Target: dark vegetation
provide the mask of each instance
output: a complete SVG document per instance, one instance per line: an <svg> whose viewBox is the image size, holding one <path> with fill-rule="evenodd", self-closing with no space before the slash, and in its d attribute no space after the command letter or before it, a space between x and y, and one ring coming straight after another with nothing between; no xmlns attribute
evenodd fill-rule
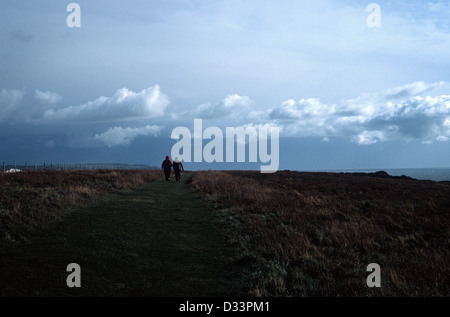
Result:
<svg viewBox="0 0 450 317"><path fill-rule="evenodd" d="M236 249L236 262L248 271L249 294L255 296L450 296L449 278L450 274L449 242L450 184L414 180L407 177L391 177L385 173L361 174L303 173L286 171L269 174L242 171L195 173L193 183L203 194L207 195L219 210L229 219L229 239ZM382 288L370 288L366 287L367 267L371 263L378 263L381 267Z"/></svg>
<svg viewBox="0 0 450 317"><path fill-rule="evenodd" d="M151 296L228 295L243 296L450 296L449 243L450 182L416 181L407 177L392 177L383 172L366 174L303 173L283 171L272 174L239 171L199 172L177 184L163 182L160 171L49 171L0 174L0 295L144 295ZM81 261L86 283L77 293L65 286L65 266L70 261ZM368 263L378 263L381 267L382 288L366 287ZM207 205L203 208L204 200L192 195L190 185L195 187L200 197L207 197Z"/></svg>
<svg viewBox="0 0 450 317"><path fill-rule="evenodd" d="M158 179L144 184L132 190L108 195L79 207L55 221L29 235L27 241L19 241L0 246L0 296L122 296L185 297L238 296L242 295L239 277L241 268L231 263L232 256L223 236L220 219L203 204L203 198L192 195L192 187L185 183L191 175L183 174L183 183L165 182L158 172ZM81 268L81 288L69 288L66 284L67 273L66 268L69 263L78 263Z"/></svg>
<svg viewBox="0 0 450 317"><path fill-rule="evenodd" d="M160 171L144 170L97 170L93 171L47 171L12 173L0 173L0 240L18 240L25 239L30 232L59 219L73 207L89 203L102 198L106 195L131 190L142 184L160 177Z"/></svg>

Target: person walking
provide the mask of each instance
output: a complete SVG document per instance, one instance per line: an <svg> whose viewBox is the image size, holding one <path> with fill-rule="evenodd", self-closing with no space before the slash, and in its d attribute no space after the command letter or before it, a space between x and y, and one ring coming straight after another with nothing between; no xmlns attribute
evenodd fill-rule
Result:
<svg viewBox="0 0 450 317"><path fill-rule="evenodd" d="M166 156L166 157L161 166L162 170L163 170L165 175L165 179L166 181L170 181L171 169L173 165L171 160L169 156Z"/></svg>
<svg viewBox="0 0 450 317"><path fill-rule="evenodd" d="M175 171L176 182L180 181L181 183L181 171L184 171L184 167L181 161L181 160L177 159L179 158L177 156L174 160L173 165L174 173Z"/></svg>

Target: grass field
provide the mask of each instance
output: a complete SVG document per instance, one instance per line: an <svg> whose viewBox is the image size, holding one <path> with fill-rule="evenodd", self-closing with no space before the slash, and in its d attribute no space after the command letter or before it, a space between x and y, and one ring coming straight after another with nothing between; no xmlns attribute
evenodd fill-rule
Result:
<svg viewBox="0 0 450 317"><path fill-rule="evenodd" d="M26 239L30 232L60 218L73 207L79 206L96 200L108 194L126 191L153 180L161 176L160 171L144 170L127 171L123 170L97 170L93 171L47 171L12 173L0 173L0 241L9 240Z"/></svg>
<svg viewBox="0 0 450 317"><path fill-rule="evenodd" d="M25 239L4 242L0 247L0 296L140 296L163 297L237 296L245 295L241 280L240 267L232 262L233 255L222 234L222 219L203 206L201 197L195 196L188 182L190 174L183 174L184 183L164 182L160 174L150 174L146 182L130 190L124 190L99 197L72 208L59 217L27 233ZM78 263L81 268L81 288L69 288L66 284L67 273L66 268L69 263ZM114 176L110 175L106 178L126 178L121 172ZM92 179L88 184L91 188L98 182ZM139 172L127 172L133 179Z"/></svg>
<svg viewBox="0 0 450 317"><path fill-rule="evenodd" d="M391 177L382 173L368 174L301 173L282 171L272 174L238 171L213 171L184 174L182 183L164 182L160 171L92 171L48 172L0 174L0 295L7 296L272 296L284 297L317 296L450 296L449 240L450 184ZM82 268L83 286L80 290L66 287L66 265L77 262ZM367 266L377 262L381 268L381 288L370 288L366 286Z"/></svg>
<svg viewBox="0 0 450 317"><path fill-rule="evenodd" d="M371 175L281 172L274 174L232 171L195 173L193 184L229 216L231 229L229 238L240 249L241 260L252 273L251 294L257 296L449 296L450 259L449 250L450 184L389 177L382 173ZM367 266L371 263L378 263L381 267L382 288L372 288L366 287Z"/></svg>

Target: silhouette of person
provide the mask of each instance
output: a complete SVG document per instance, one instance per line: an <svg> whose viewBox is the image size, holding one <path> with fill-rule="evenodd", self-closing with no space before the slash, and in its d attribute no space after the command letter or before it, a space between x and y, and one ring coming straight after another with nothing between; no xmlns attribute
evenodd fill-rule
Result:
<svg viewBox="0 0 450 317"><path fill-rule="evenodd" d="M181 183L181 173L180 175L181 170L184 171L184 167L181 161L181 160L177 159L179 158L177 156L174 160L173 165L174 173L175 171L176 182L180 181Z"/></svg>
<svg viewBox="0 0 450 317"><path fill-rule="evenodd" d="M166 156L166 157L161 166L162 170L163 170L165 175L165 179L166 181L170 181L171 169L173 164L172 163L169 156Z"/></svg>

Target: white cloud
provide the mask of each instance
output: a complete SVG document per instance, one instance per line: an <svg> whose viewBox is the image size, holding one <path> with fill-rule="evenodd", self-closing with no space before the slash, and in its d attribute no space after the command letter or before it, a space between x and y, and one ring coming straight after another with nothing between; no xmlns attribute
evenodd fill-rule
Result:
<svg viewBox="0 0 450 317"><path fill-rule="evenodd" d="M269 117L285 127L284 130L287 135L310 137L312 136L326 138L337 136L349 137L355 142L362 145L368 145L397 138L406 139L417 139L423 141L434 139L441 141L448 141L450 134L449 128L450 104L450 95L441 95L435 96L423 95L445 87L449 87L449 83L441 82L430 84L417 82L376 94L368 94L336 104L329 105L321 103L318 99L287 100L270 111Z"/></svg>
<svg viewBox="0 0 450 317"><path fill-rule="evenodd" d="M141 136L157 136L160 132L162 128L158 126L148 126L137 128L132 128L128 127L126 128L118 127L114 127L109 129L103 133L95 135L94 139L100 141L106 146L111 147L121 145L129 145L134 141L136 137Z"/></svg>
<svg viewBox="0 0 450 317"><path fill-rule="evenodd" d="M33 118L35 123L70 122L88 124L98 122L110 122L155 119L162 120L163 115L169 121L190 121L194 118L212 119L207 123L222 126L250 126L257 126L268 123L279 128L282 136L309 137L317 137L324 142L329 142L334 137L343 137L361 145L368 145L391 140L417 140L423 142L431 142L435 141L446 142L450 141L450 94L441 94L450 88L450 84L446 82L438 82L429 84L422 82L417 82L373 94L363 94L355 98L333 103L325 103L316 98L289 99L269 110L259 109L250 97L237 94L229 94L219 102L202 104L192 110L186 110L180 114L174 112L164 113L170 101L160 90L158 86L151 87L140 92L134 92L126 88L120 89L110 97L100 97L93 101L77 106L58 108L52 106L62 98L58 93L35 90L35 98L47 102L51 108L46 111L23 105L25 92L21 90L10 90L4 89L0 91L0 102L1 106L0 121L16 119L17 121L28 122ZM153 126L138 128L125 128L118 126L88 138L96 143L100 142L107 146L128 145L139 135L151 135L159 132L160 128Z"/></svg>
<svg viewBox="0 0 450 317"><path fill-rule="evenodd" d="M431 84L427 84L424 82L413 82L415 83L408 84L401 87L396 88L386 91L385 96L386 99L406 98L421 95L430 91L436 90L436 89L447 86L448 88L448 83L444 82L439 82Z"/></svg>
<svg viewBox="0 0 450 317"><path fill-rule="evenodd" d="M44 92L39 90L35 90L35 98L39 100L50 104L53 105L57 103L62 100L62 96L55 92L52 92L48 91Z"/></svg>
<svg viewBox="0 0 450 317"><path fill-rule="evenodd" d="M223 107L227 109L233 108L248 107L254 104L253 103L253 102L249 97L245 96L241 96L237 94L231 94L233 95L228 95L223 101Z"/></svg>
<svg viewBox="0 0 450 317"><path fill-rule="evenodd" d="M190 114L197 118L211 118L217 115L217 109L210 103L206 103L198 106L190 112Z"/></svg>
<svg viewBox="0 0 450 317"><path fill-rule="evenodd" d="M383 141L386 139L383 132L381 131L364 131L358 135L353 138L354 142L361 145L368 145Z"/></svg>
<svg viewBox="0 0 450 317"><path fill-rule="evenodd" d="M355 98L336 103L324 103L316 98L305 98L298 100L290 99L283 102L277 107L264 111L258 110L251 98L233 94L229 95L219 103L206 103L185 114L184 119L190 116L198 118L207 118L221 120L219 124L223 126L232 122L234 126L248 126L247 122L258 124L270 122L271 126L278 126L283 136L306 137L318 137L324 142L330 142L332 137L345 137L360 145L369 145L396 139L425 141L429 140L450 141L450 95L432 95L450 88L450 84L446 82L439 82L428 84L424 82L415 82L406 85L374 94L363 94Z"/></svg>
<svg viewBox="0 0 450 317"><path fill-rule="evenodd" d="M165 94L161 93L159 86L156 86L145 89L137 93L125 88L119 89L112 97L100 97L97 99L81 105L68 107L60 109L50 109L45 112L41 121L50 122L54 121L85 122L99 122L118 121L138 119L145 119L161 117L169 103L169 99Z"/></svg>
<svg viewBox="0 0 450 317"><path fill-rule="evenodd" d="M331 115L336 112L335 105L326 105L321 103L319 99L311 98L309 99L302 99L297 102L291 99L284 102L282 104L280 107L274 109L271 114L271 117L277 119L299 119L322 116L326 116Z"/></svg>
<svg viewBox="0 0 450 317"><path fill-rule="evenodd" d="M198 106L194 109L188 112L189 114L197 118L201 118L205 119L209 118L228 117L234 118L238 119L244 117L251 111L251 107L254 105L254 101L247 96L241 96L237 94L230 94L219 103L214 104L208 103L202 104Z"/></svg>

